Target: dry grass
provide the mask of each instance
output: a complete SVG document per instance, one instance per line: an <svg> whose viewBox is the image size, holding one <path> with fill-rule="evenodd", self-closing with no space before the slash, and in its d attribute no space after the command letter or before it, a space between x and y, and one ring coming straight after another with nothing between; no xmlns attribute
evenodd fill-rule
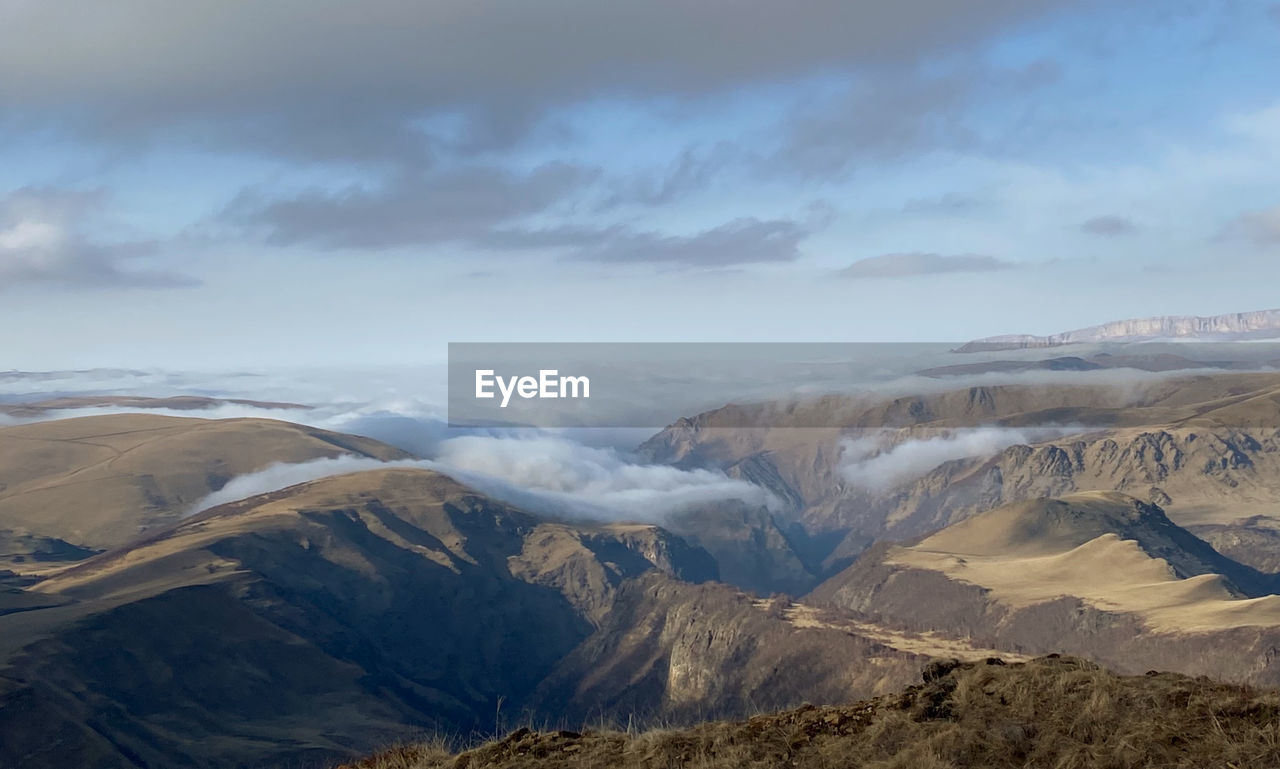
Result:
<svg viewBox="0 0 1280 769"><path fill-rule="evenodd" d="M455 755L442 742L396 749L350 766L360 769L656 769L770 769L786 767L801 769L958 769L962 767L1076 769L1186 768L1271 769L1280 765L1280 695L1166 673L1124 678L1077 659L1049 657L1022 664L1005 664L997 660L968 664L938 663L926 670L925 683L897 694L846 706L799 709L734 723L720 722L634 734L619 731L543 732L520 729L504 738Z"/></svg>

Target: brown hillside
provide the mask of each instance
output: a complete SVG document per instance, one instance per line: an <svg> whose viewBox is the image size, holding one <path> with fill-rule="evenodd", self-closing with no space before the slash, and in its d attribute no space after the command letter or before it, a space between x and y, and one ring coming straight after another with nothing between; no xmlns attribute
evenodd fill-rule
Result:
<svg viewBox="0 0 1280 769"><path fill-rule="evenodd" d="M502 739L455 755L441 744L401 748L349 765L348 769L659 769L678 766L699 769L930 769L1054 767L1060 769L1132 769L1140 766L1191 769L1271 769L1280 764L1280 698L1276 694L1164 673L1122 678L1081 660L1051 657L1007 665L997 659L960 665L934 664L925 670L925 683L895 694L845 706L804 708L731 723L708 723L686 729L643 732L585 731L534 732L523 728Z"/></svg>
<svg viewBox="0 0 1280 769"><path fill-rule="evenodd" d="M126 414L66 419L0 428L0 529L60 539L77 546L99 549L123 545L147 530L176 521L191 505L235 476L259 471L274 463L293 463L348 454L386 460L408 458L404 452L373 440L273 420L255 419L208 420L144 414Z"/></svg>

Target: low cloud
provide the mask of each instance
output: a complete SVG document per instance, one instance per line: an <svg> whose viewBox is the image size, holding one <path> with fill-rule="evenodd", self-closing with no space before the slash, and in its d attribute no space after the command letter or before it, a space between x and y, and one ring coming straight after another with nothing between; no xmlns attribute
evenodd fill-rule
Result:
<svg viewBox="0 0 1280 769"><path fill-rule="evenodd" d="M357 472L394 467L410 467L423 465L418 461L385 462L371 458L345 455L332 458L321 458L301 463L275 463L260 471L235 477L220 489L200 499L188 511L189 515L221 505L323 478Z"/></svg>
<svg viewBox="0 0 1280 769"><path fill-rule="evenodd" d="M154 241L110 241L94 238L87 223L98 214L106 198L102 191L87 192L27 187L0 198L0 287L20 283L40 283L91 288L111 286L162 287L194 285L195 279L170 273L129 268L127 264L136 259L152 255L158 247Z"/></svg>
<svg viewBox="0 0 1280 769"><path fill-rule="evenodd" d="M521 438L485 436L462 436L441 441L432 459L387 462L352 456L319 459L297 464L277 464L257 472L232 479L226 486L193 504L189 513L321 478L389 467L414 467L441 472L481 492L538 513L601 520L660 522L670 514L715 501L737 500L756 506L776 506L777 500L765 489L711 470L685 470L663 465L638 464L614 449L587 446L564 438L546 436Z"/></svg>
<svg viewBox="0 0 1280 769"><path fill-rule="evenodd" d="M664 465L638 464L614 449L590 447L558 437L512 438L465 436L444 441L434 462L439 469L485 491L542 512L657 522L672 513L707 503L732 499L759 506L770 506L777 501L761 487L708 470L684 470Z"/></svg>
<svg viewBox="0 0 1280 769"><path fill-rule="evenodd" d="M1080 224L1080 230L1088 234L1104 237L1118 237L1132 234L1136 232L1139 227L1129 218L1117 215L1104 215L1091 218Z"/></svg>
<svg viewBox="0 0 1280 769"><path fill-rule="evenodd" d="M866 258L853 263L839 272L840 277L855 279L872 279L895 278L942 274L972 272L986 272L1010 269L1014 267L1013 263L990 256L976 255L948 255L915 252L911 253L894 253Z"/></svg>
<svg viewBox="0 0 1280 769"><path fill-rule="evenodd" d="M842 477L851 484L880 494L899 484L921 476L949 461L968 458L993 456L1011 446L1036 443L1080 431L1081 428L1051 427L1027 429L984 428L960 429L925 438L911 438L892 444L893 433L874 434L845 439L841 444L841 464L839 470Z"/></svg>

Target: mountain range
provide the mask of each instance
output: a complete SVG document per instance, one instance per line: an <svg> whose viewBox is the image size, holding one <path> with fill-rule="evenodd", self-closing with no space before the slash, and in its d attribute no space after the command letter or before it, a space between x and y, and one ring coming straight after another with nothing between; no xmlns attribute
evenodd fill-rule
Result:
<svg viewBox="0 0 1280 769"><path fill-rule="evenodd" d="M0 767L323 766L423 734L494 735L521 724L580 730L583 724L687 724L891 694L916 683L935 660L1027 662L1038 655L1068 652L1126 674L1158 669L1280 687L1280 577L1274 544L1280 540L1280 374L1219 372L1139 377L1119 383L1067 382L958 387L916 396L830 395L777 403L739 404L680 419L645 442L637 454L652 464L724 474L771 491L770 509L732 500L691 504L653 524L536 514L423 466L403 451L374 440L270 419L209 419L134 413L52 419L0 428ZM352 455L381 466L278 488L203 509L199 502L234 479L272 466Z"/></svg>
<svg viewBox="0 0 1280 769"><path fill-rule="evenodd" d="M1280 310L1264 310L1209 316L1165 316L1115 321L1076 330L1043 336L1016 334L987 337L969 342L957 348L956 352L980 352L1023 349L1050 348L1073 344L1160 339L1209 339L1216 340L1271 339L1280 337Z"/></svg>

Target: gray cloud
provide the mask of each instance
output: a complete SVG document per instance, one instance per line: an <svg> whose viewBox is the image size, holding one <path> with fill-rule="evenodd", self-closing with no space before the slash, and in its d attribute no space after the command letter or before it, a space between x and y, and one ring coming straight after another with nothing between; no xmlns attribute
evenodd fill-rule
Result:
<svg viewBox="0 0 1280 769"><path fill-rule="evenodd" d="M1101 215L1082 222L1079 227L1081 231L1090 234L1105 237L1118 237L1132 234L1136 232L1139 227L1129 218L1117 215Z"/></svg>
<svg viewBox="0 0 1280 769"><path fill-rule="evenodd" d="M956 64L943 75L926 73L919 68L903 67L865 73L838 97L809 110L786 117L782 125L783 143L775 152L764 154L757 160L757 170L765 176L816 178L836 178L846 175L859 161L895 159L924 150L968 150L988 144L981 131L967 121L966 109L977 94L987 90L1006 94L1030 92L1056 79L1059 70L1054 62L1040 61L1021 69L1001 70L973 62Z"/></svg>
<svg viewBox="0 0 1280 769"><path fill-rule="evenodd" d="M975 196L952 192L933 198L912 198L902 205L902 213L912 215L941 215L945 216L966 214L986 207L988 202Z"/></svg>
<svg viewBox="0 0 1280 769"><path fill-rule="evenodd" d="M1220 232L1218 238L1224 240L1240 240L1260 246L1269 246L1280 245L1280 206L1244 213L1227 224Z"/></svg>
<svg viewBox="0 0 1280 769"><path fill-rule="evenodd" d="M895 278L959 272L983 272L1010 269L1014 267L1013 263L990 256L976 255L945 255L933 253L893 253L861 259L838 273L843 277L855 279Z"/></svg>
<svg viewBox="0 0 1280 769"><path fill-rule="evenodd" d="M636 177L614 185L614 191L601 202L600 209L606 209L621 205L659 206L669 204L706 187L720 170L744 159L741 149L728 142L719 142L709 148L697 147L687 147L661 171Z"/></svg>
<svg viewBox="0 0 1280 769"><path fill-rule="evenodd" d="M993 0L962 4L937 0L913 0L875 5L819 0L800 9L765 0L686 2L602 3L589 0L445 0L433 3L374 0L358 4L296 0L249 4L207 0L125 0L107 5L89 0L58 3L10 2L0 25L0 70L24 74L0 81L0 97L13 114L46 121L119 144L141 144L162 135L326 160L429 158L435 143L421 129L421 119L461 114L468 124L455 141L472 149L513 141L535 127L549 108L598 96L689 98L763 81L772 82L842 69L893 67L981 39L1008 25L1067 4L1066 0Z"/></svg>
<svg viewBox="0 0 1280 769"><path fill-rule="evenodd" d="M799 244L810 232L804 224L790 220L762 220L747 216L690 236L672 236L645 232L635 233L616 232L596 243L584 246L574 254L577 259L606 262L663 262L687 265L712 266L791 261L799 257Z"/></svg>
<svg viewBox="0 0 1280 769"><path fill-rule="evenodd" d="M562 163L550 163L523 175L491 167L471 166L447 173L401 175L377 188L356 187L341 192L313 191L289 199L265 199L255 191L245 191L221 215L221 221L256 233L275 245L308 244L330 249L385 248L475 240L499 226L546 210L593 181L596 172Z"/></svg>
<svg viewBox="0 0 1280 769"><path fill-rule="evenodd" d="M488 167L468 166L451 173L400 176L377 188L355 187L341 192L313 191L288 199L269 199L252 190L240 194L219 217L217 223L257 235L273 245L308 245L329 249L386 249L456 243L497 251L556 250L572 260L716 266L796 260L800 243L829 213L817 208L811 222L743 217L692 235L671 235L617 225L602 227L559 226L537 229L520 224L522 219L554 209L597 181L597 171L555 162L523 175Z"/></svg>
<svg viewBox="0 0 1280 769"><path fill-rule="evenodd" d="M126 266L131 260L151 255L158 245L151 241L105 241L93 237L87 223L98 214L106 198L104 191L85 192L44 188L22 188L0 199L0 287L20 283L39 283L97 288L113 286L164 287L193 284L195 279L170 273L131 269Z"/></svg>
<svg viewBox="0 0 1280 769"><path fill-rule="evenodd" d="M649 231L639 231L621 226L602 228L565 227L540 230L501 230L493 233L482 243L492 248L517 249L560 249L572 260L621 263L667 263L676 265L716 267L745 264L794 261L800 254L799 245L813 230L814 224L787 219L763 220L752 217L743 217L692 235L672 235Z"/></svg>

